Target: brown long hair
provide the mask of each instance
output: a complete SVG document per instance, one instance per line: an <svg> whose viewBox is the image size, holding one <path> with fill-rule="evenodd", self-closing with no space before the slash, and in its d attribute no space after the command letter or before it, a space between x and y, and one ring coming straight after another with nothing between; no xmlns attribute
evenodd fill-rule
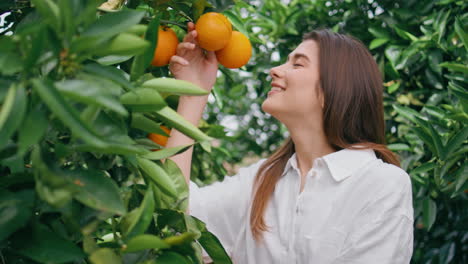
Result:
<svg viewBox="0 0 468 264"><path fill-rule="evenodd" d="M319 47L319 66L321 91L324 97L323 118L323 125L325 134L330 145L337 150L346 149L373 149L376 153L377 157L388 163L400 166L397 156L385 146L385 127L383 105L383 81L376 62L365 46L358 40L350 36L334 33L329 30L316 30L304 35L303 40L315 40ZM262 238L262 232L268 230L264 220L264 214L267 204L275 189L276 184L280 178L287 162L295 151L295 146L290 136L261 166L256 175L253 188L254 198L252 203L250 221L251 229L254 239L259 242Z"/></svg>

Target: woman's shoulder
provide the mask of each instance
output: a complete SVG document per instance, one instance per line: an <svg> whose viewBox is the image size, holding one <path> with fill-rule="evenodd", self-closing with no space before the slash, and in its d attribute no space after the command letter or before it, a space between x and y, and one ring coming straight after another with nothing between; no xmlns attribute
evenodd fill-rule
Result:
<svg viewBox="0 0 468 264"><path fill-rule="evenodd" d="M372 165L367 172L368 176L372 177L377 181L382 182L388 184L396 183L397 184L404 184L406 185L411 184L410 177L408 173L400 167L393 164L387 163L381 160L382 159L377 159L377 162Z"/></svg>
<svg viewBox="0 0 468 264"><path fill-rule="evenodd" d="M411 194L412 190L411 181L409 174L404 170L396 165L387 163L381 160L382 159L377 159L372 165L368 167L363 174L361 180L367 182L368 187L371 187L375 190L382 195L399 194Z"/></svg>
<svg viewBox="0 0 468 264"><path fill-rule="evenodd" d="M375 159L363 172L359 177L354 178L353 183L353 190L360 198L360 204L370 212L381 216L390 214L397 215L403 215L411 219L413 218L412 191L411 179L407 172L398 166L384 162L380 159Z"/></svg>

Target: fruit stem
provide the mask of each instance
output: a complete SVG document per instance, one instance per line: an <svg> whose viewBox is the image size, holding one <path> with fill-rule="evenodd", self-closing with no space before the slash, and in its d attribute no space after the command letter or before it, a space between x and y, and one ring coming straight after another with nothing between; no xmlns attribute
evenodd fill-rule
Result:
<svg viewBox="0 0 468 264"><path fill-rule="evenodd" d="M187 26L179 23L177 22L175 22L167 20L163 20L161 19L160 21L161 23L170 24L176 25L186 30L187 30Z"/></svg>
<svg viewBox="0 0 468 264"><path fill-rule="evenodd" d="M194 22L193 19L183 12L184 11L179 11L180 16L181 15L188 20L192 22Z"/></svg>

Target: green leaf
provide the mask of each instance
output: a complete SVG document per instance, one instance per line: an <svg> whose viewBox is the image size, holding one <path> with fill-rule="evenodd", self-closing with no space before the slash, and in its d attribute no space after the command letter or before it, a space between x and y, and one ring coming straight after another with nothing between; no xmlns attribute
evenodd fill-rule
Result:
<svg viewBox="0 0 468 264"><path fill-rule="evenodd" d="M455 30L457 34L461 40L467 52L468 52L468 35L464 30L462 25L463 25L460 19L460 17L455 17L455 25L454 23Z"/></svg>
<svg viewBox="0 0 468 264"><path fill-rule="evenodd" d="M147 234L143 234L135 237L129 240L125 247L124 252L127 253L135 252L148 249L163 249L171 247L160 238L156 236Z"/></svg>
<svg viewBox="0 0 468 264"><path fill-rule="evenodd" d="M147 81L142 84L143 87L154 89L159 92L162 93L178 95L208 95L209 93L208 91L192 83L187 81L170 78L156 78Z"/></svg>
<svg viewBox="0 0 468 264"><path fill-rule="evenodd" d="M111 90L113 83L104 82L95 80L96 81L86 80L66 80L64 81L56 82L55 86L59 92L67 97L79 102L107 108L123 116L127 116L128 113L124 106L120 103L119 98L115 96L117 95L120 87L116 87L117 94Z"/></svg>
<svg viewBox="0 0 468 264"><path fill-rule="evenodd" d="M231 264L232 262L230 258L220 242L217 237L212 234L211 232L207 231L203 231L201 236L198 240L198 241L202 246L211 258L212 259L214 263L222 263Z"/></svg>
<svg viewBox="0 0 468 264"><path fill-rule="evenodd" d="M370 44L369 49L372 50L379 47L383 45L389 41L389 39L383 38L379 38L372 40Z"/></svg>
<svg viewBox="0 0 468 264"><path fill-rule="evenodd" d="M122 200L120 196L119 189L115 182L110 177L106 176L103 172L94 170L74 170L66 172L68 178L75 186L76 191L74 194L74 198L86 205L92 208L106 212L109 212L115 214L123 215L126 211Z"/></svg>
<svg viewBox="0 0 468 264"><path fill-rule="evenodd" d="M45 25L44 27L42 24L39 30L38 29L34 37L32 37L31 42L32 42L29 49L26 53L27 53L27 55L24 62L24 69L27 70L32 70L36 69L35 65L40 57L41 56L46 52L44 49L47 45L46 41L47 33Z"/></svg>
<svg viewBox="0 0 468 264"><path fill-rule="evenodd" d="M144 12L128 9L117 12L108 13L99 18L95 23L91 25L83 32L82 36L88 36L111 37L116 35L127 30L136 24L140 22L144 15Z"/></svg>
<svg viewBox="0 0 468 264"><path fill-rule="evenodd" d="M160 228L170 227L174 229L176 232L181 233L188 231L187 226L185 222L186 215L182 212L177 210L164 209L160 209L159 211L158 209L157 220L157 226Z"/></svg>
<svg viewBox="0 0 468 264"><path fill-rule="evenodd" d="M416 117L420 117L421 119L422 115L420 113L410 108L399 105L393 104L392 106L396 112L405 118L415 123L418 123L418 120L416 120Z"/></svg>
<svg viewBox="0 0 468 264"><path fill-rule="evenodd" d="M191 123L185 119L172 109L169 107L165 107L155 112L156 116L170 126L176 129L182 133L198 141L209 141L212 139L207 136L201 131Z"/></svg>
<svg viewBox="0 0 468 264"><path fill-rule="evenodd" d="M242 33L246 36L250 36L249 32L247 30L244 25L245 23L241 21L241 19L233 12L229 10L225 10L223 13L229 20L232 24L234 28L238 31Z"/></svg>
<svg viewBox="0 0 468 264"><path fill-rule="evenodd" d="M172 197L178 197L179 194L177 192L176 187L173 180L171 175L168 175L164 169L159 165L152 161L144 158L137 158L138 165L142 170L149 178L151 180L164 192Z"/></svg>
<svg viewBox="0 0 468 264"><path fill-rule="evenodd" d="M122 229L127 239L137 236L144 233L148 228L153 218L153 213L155 208L155 204L153 191L149 183L144 198L139 207L135 209L124 217L124 220L122 220Z"/></svg>
<svg viewBox="0 0 468 264"><path fill-rule="evenodd" d="M406 145L408 144L398 143L393 143L395 144L390 144L386 146L392 151L409 151L411 150L410 146Z"/></svg>
<svg viewBox="0 0 468 264"><path fill-rule="evenodd" d="M198 19L203 13L206 7L212 7L211 4L208 3L207 0L194 0L192 6L192 10L194 22L195 21L199 20Z"/></svg>
<svg viewBox="0 0 468 264"><path fill-rule="evenodd" d="M192 144L188 144L190 145L186 145L169 148L165 148L145 155L142 157L152 160L161 160L178 154L184 152L194 145Z"/></svg>
<svg viewBox="0 0 468 264"><path fill-rule="evenodd" d="M99 56L116 55L124 56L128 56L137 55L143 53L149 47L150 43L138 36L132 34L126 33L121 33L113 38L108 44L93 50L92 54Z"/></svg>
<svg viewBox="0 0 468 264"><path fill-rule="evenodd" d="M454 152L461 147L461 146L468 137L468 126L465 125L464 127L453 136L450 139L447 143L444 151L446 154L450 154Z"/></svg>
<svg viewBox="0 0 468 264"><path fill-rule="evenodd" d="M434 141L428 132L420 127L411 127L410 129L425 143L434 155L437 155L437 150L434 144Z"/></svg>
<svg viewBox="0 0 468 264"><path fill-rule="evenodd" d="M451 10L449 10L440 16L440 20L438 19L435 24L439 27L437 27L438 39L439 45L445 33L447 22L450 16Z"/></svg>
<svg viewBox="0 0 468 264"><path fill-rule="evenodd" d="M97 244L95 239L94 239L93 235L87 233L87 231L82 231L83 233L83 251L88 254L91 254L99 248Z"/></svg>
<svg viewBox="0 0 468 264"><path fill-rule="evenodd" d="M133 55L127 55L123 56L117 55L108 55L106 56L97 58L96 61L100 64L107 66L121 63L127 61L133 57Z"/></svg>
<svg viewBox="0 0 468 264"><path fill-rule="evenodd" d="M62 26L62 30L64 33L64 37L66 40L70 40L76 28L75 21L74 12L73 8L75 7L72 2L73 1L65 0L58 0L58 5Z"/></svg>
<svg viewBox="0 0 468 264"><path fill-rule="evenodd" d="M387 92L390 94L394 92L399 89L400 85L400 82L396 82L394 83L390 86L387 88Z"/></svg>
<svg viewBox="0 0 468 264"><path fill-rule="evenodd" d="M148 25L145 35L145 38L150 44L143 54L136 56L132 64L131 70L130 72L131 80L137 80L145 71L145 70L150 64L154 56L154 51L155 51L158 39L159 17L158 15L155 19L152 19Z"/></svg>
<svg viewBox="0 0 468 264"><path fill-rule="evenodd" d="M142 112L146 112L157 111L162 109L166 107L166 103L159 93L153 89L147 88L139 88L124 94L121 96L120 100L122 104L126 105L134 111Z"/></svg>
<svg viewBox="0 0 468 264"><path fill-rule="evenodd" d="M0 219L0 241L2 241L10 235L15 232L19 229L26 225L32 215L33 211L34 194L33 190L29 190L21 191L14 193L2 190L0 194L0 211L2 216Z"/></svg>
<svg viewBox="0 0 468 264"><path fill-rule="evenodd" d="M89 144L93 146L103 148L107 147L107 144L88 126L79 118L77 111L68 104L58 92L54 86L49 82L43 80L37 79L33 79L32 82L33 86L43 100L49 108L64 124L70 128L74 136L78 137L82 139Z"/></svg>
<svg viewBox="0 0 468 264"><path fill-rule="evenodd" d="M190 262L184 257L176 252L166 251L167 252L163 252L156 260L156 263L161 264L176 264L174 263L181 264L190 264Z"/></svg>
<svg viewBox="0 0 468 264"><path fill-rule="evenodd" d="M397 63L399 59L402 52L402 51L401 47L392 45L393 46L390 46L386 47L385 51L385 55L388 60L390 61L392 66L394 67L399 63Z"/></svg>
<svg viewBox="0 0 468 264"><path fill-rule="evenodd" d="M378 38L387 39L391 39L391 37L390 35L387 31L386 32L384 28L380 27L374 27L372 26L368 28L368 30L374 37Z"/></svg>
<svg viewBox="0 0 468 264"><path fill-rule="evenodd" d="M214 85L213 90L212 88L212 93L215 99L216 105L221 109L223 109L224 106L222 93L220 87L219 89L218 85ZM222 72L224 71L222 70L221 70Z"/></svg>
<svg viewBox="0 0 468 264"><path fill-rule="evenodd" d="M176 163L170 159L166 159L163 164L164 170L170 175L173 182L176 190L178 194L177 200L177 204L176 208L183 212L187 211L188 203L189 188L185 178L182 172Z"/></svg>
<svg viewBox="0 0 468 264"><path fill-rule="evenodd" d="M395 26L393 27L398 35L403 38L408 40L413 41L413 42L418 40L419 39L410 33L399 28Z"/></svg>
<svg viewBox="0 0 468 264"><path fill-rule="evenodd" d="M426 198L422 201L423 205L423 223L427 230L430 230L435 221L437 212L437 204L430 198Z"/></svg>
<svg viewBox="0 0 468 264"><path fill-rule="evenodd" d="M125 33L130 33L135 35L142 36L144 35L148 28L148 25L140 24L135 24L137 25L131 26L127 31L126 29Z"/></svg>
<svg viewBox="0 0 468 264"><path fill-rule="evenodd" d="M412 174L417 174L427 172L433 169L438 166L437 163L431 162L429 162L417 167L410 172Z"/></svg>
<svg viewBox="0 0 468 264"><path fill-rule="evenodd" d="M22 85L13 84L10 87L0 111L0 149L3 148L13 134L21 124L24 118L26 110L27 99L25 90Z"/></svg>
<svg viewBox="0 0 468 264"><path fill-rule="evenodd" d="M455 63L448 62L444 62L440 64L439 65L439 66L444 67L452 71L461 72L465 74L468 74L468 67L466 65Z"/></svg>
<svg viewBox="0 0 468 264"><path fill-rule="evenodd" d="M9 52L0 52L0 73L4 75L12 75L16 74L22 70L23 70L23 66L21 57L17 53Z"/></svg>
<svg viewBox="0 0 468 264"><path fill-rule="evenodd" d="M37 223L32 233L28 233L26 238L17 242L22 244L22 245L17 252L34 260L41 263L67 263L80 260L86 255L72 242L64 239L56 233L51 231L45 226Z"/></svg>
<svg viewBox="0 0 468 264"><path fill-rule="evenodd" d="M455 192L458 192L468 179L468 170L467 172L468 167L466 163L459 168L459 169L461 173L458 176L458 177L455 182Z"/></svg>
<svg viewBox="0 0 468 264"><path fill-rule="evenodd" d="M438 132L435 130L432 124L428 123L429 132L433 140L435 148L437 152L437 154L443 161L446 157L446 154L444 150L444 146Z"/></svg>
<svg viewBox="0 0 468 264"><path fill-rule="evenodd" d="M43 110L37 108L31 110L25 120L19 132L18 145L18 152L21 155L26 152L28 148L35 144L42 138L46 131L49 124L45 114Z"/></svg>
<svg viewBox="0 0 468 264"><path fill-rule="evenodd" d="M192 216L185 214L184 215L184 219L186 226L186 230L195 234L197 234L196 238L197 240L201 237L201 233L202 231L206 231L206 224L200 220Z"/></svg>
<svg viewBox="0 0 468 264"><path fill-rule="evenodd" d="M55 2L51 0L31 0L32 4L34 5L45 21L49 22L56 32L59 33L61 28L60 13L61 12L59 8Z"/></svg>
<svg viewBox="0 0 468 264"><path fill-rule="evenodd" d="M468 101L468 93L466 89L461 86L457 84L453 81L450 81L448 85L451 92L453 92L453 94L461 100L464 101Z"/></svg>
<svg viewBox="0 0 468 264"><path fill-rule="evenodd" d="M184 233L177 235L165 238L164 241L166 243L172 246L177 246L181 245L186 244L195 240L196 234L189 232L184 232Z"/></svg>
<svg viewBox="0 0 468 264"><path fill-rule="evenodd" d="M203 141L199 142L199 143L203 150L207 152L207 153L211 153L211 141Z"/></svg>
<svg viewBox="0 0 468 264"><path fill-rule="evenodd" d="M31 161L34 166L34 174L35 186L36 192L39 198L45 201L51 205L55 207L62 207L71 201L73 192L72 187L63 175L61 170L49 168L49 166L43 158L43 155L38 145L32 150L31 157Z"/></svg>
<svg viewBox="0 0 468 264"><path fill-rule="evenodd" d="M91 263L96 264L122 264L122 260L112 249L108 248L101 248L93 252L89 258L91 262Z"/></svg>
<svg viewBox="0 0 468 264"><path fill-rule="evenodd" d="M131 127L139 129L149 133L154 133L158 134L165 135L165 131L160 128L161 124L158 123L140 113L132 113Z"/></svg>
<svg viewBox="0 0 468 264"><path fill-rule="evenodd" d="M120 69L117 69L116 67L100 65L95 63L84 64L83 69L84 71L93 75L105 78L112 81L121 86L126 90L130 90L134 89L133 85L131 84L125 76L126 73Z"/></svg>

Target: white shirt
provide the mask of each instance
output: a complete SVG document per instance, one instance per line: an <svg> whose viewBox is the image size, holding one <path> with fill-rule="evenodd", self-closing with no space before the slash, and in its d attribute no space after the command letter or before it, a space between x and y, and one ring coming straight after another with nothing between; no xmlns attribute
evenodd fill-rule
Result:
<svg viewBox="0 0 468 264"><path fill-rule="evenodd" d="M217 236L236 264L288 264L292 263L337 264L372 264L409 263L412 255L413 245L413 214L411 181L407 173L398 167L384 162L377 158L373 150L357 150L343 149L315 160L312 169L307 173L304 190L300 192L301 177L295 153L288 161L265 212L265 221L271 231L263 233L265 243L257 245L253 238L249 222L253 179L258 169L265 159L239 171L238 175L226 177L224 181L200 188L192 182L190 186L190 213L207 224L207 228Z"/></svg>

